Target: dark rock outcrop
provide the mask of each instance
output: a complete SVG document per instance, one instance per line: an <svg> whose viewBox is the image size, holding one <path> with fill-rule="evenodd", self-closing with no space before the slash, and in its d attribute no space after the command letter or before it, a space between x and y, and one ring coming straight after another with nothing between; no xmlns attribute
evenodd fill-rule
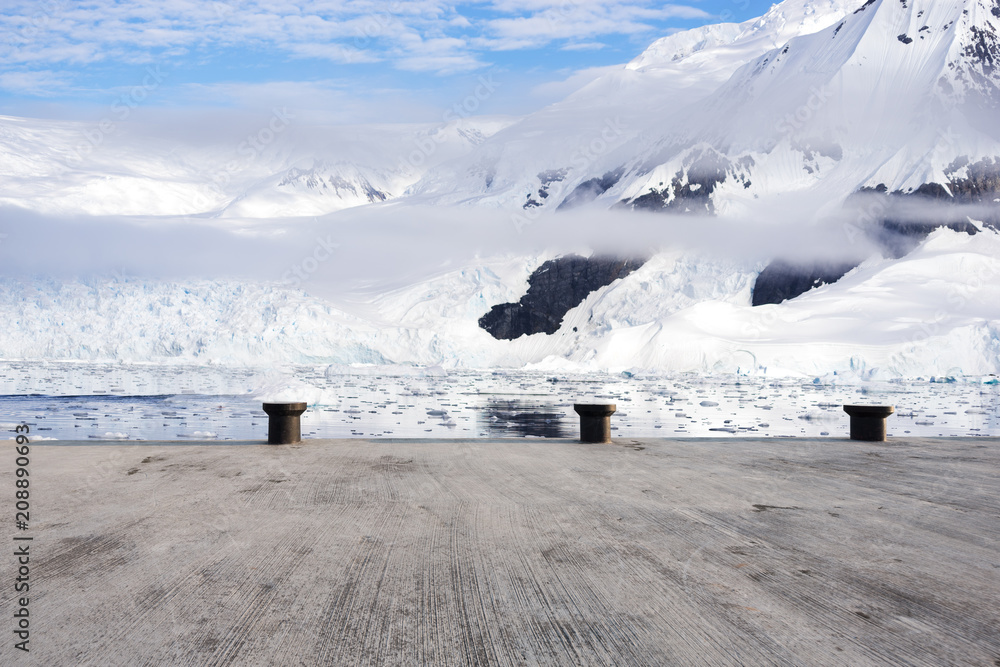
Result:
<svg viewBox="0 0 1000 667"><path fill-rule="evenodd" d="M899 219L888 218L881 221L869 232L869 236L875 241L882 250L883 256L894 259L898 259L908 254L924 241L930 233L941 227L947 227L955 231L975 235L979 231L976 226L966 221L956 221L936 223L916 222Z"/></svg>
<svg viewBox="0 0 1000 667"><path fill-rule="evenodd" d="M792 263L781 260L775 261L768 265L757 278L752 292L752 305L776 304L796 297L816 287L835 282L861 263L861 258L853 261L818 263ZM935 230L944 227L974 235L979 230L966 220L947 223L934 223L916 222L887 218L879 221L865 232L880 248L885 257L897 259L909 254Z"/></svg>
<svg viewBox="0 0 1000 667"><path fill-rule="evenodd" d="M987 227L1000 231L1000 158L986 158L974 163L962 156L944 170L949 179L948 184L926 183L911 191L890 191L883 185L859 191L859 216L863 217L864 203L876 202L879 215L860 227L860 231L878 246L884 256L897 259L909 254L935 230L942 227L973 235L980 230L967 219L971 212ZM784 261L773 261L758 277L753 290L752 302L754 306L779 303L796 297L818 286L835 282L860 263L861 259L837 263L815 264L795 264Z"/></svg>
<svg viewBox="0 0 1000 667"><path fill-rule="evenodd" d="M864 5L863 5L858 9L853 12L854 14L858 14L866 10L870 6L876 2L876 0L867 0Z"/></svg>
<svg viewBox="0 0 1000 667"><path fill-rule="evenodd" d="M632 199L619 202L620 206L636 210L688 214L715 214L715 208L712 196L718 186L730 179L749 189L751 183L748 172L755 166L754 158L747 156L731 160L716 150L709 148L693 151L685 160L685 167L675 173L669 184L660 183L661 188L650 188L649 192Z"/></svg>
<svg viewBox="0 0 1000 667"><path fill-rule="evenodd" d="M359 176L353 181L340 176L322 162L318 162L310 169L290 168L276 187L304 187L325 194L331 194L338 197L354 196L363 195L369 202L374 203L384 201L391 197L390 193L377 189L363 176Z"/></svg>
<svg viewBox="0 0 1000 667"><path fill-rule="evenodd" d="M535 199L533 194L529 193L525 202L522 206L524 210L542 206L545 199L549 198L549 189L552 184L564 181L569 169L563 168L561 169L552 169L541 172L536 176L539 180L540 186L537 191L538 199Z"/></svg>
<svg viewBox="0 0 1000 667"><path fill-rule="evenodd" d="M987 227L1000 230L1000 206L996 205L1000 193L1000 159L988 157L973 164L967 157L959 157L943 171L949 180L946 184L926 183L911 191L896 191L889 193L884 186L862 190L862 194L877 194L887 197L882 206L884 213L866 233L881 249L885 256L893 258L903 257L914 249L934 230L943 227L973 235L979 231L968 219L971 214ZM914 219L918 214L924 219Z"/></svg>
<svg viewBox="0 0 1000 667"><path fill-rule="evenodd" d="M558 206L556 210L564 210L573 208L593 201L612 187L619 181L624 172L623 167L612 171L606 172L602 177L590 179L579 184Z"/></svg>
<svg viewBox="0 0 1000 667"><path fill-rule="evenodd" d="M839 262L800 264L794 264L783 261L775 261L765 268L757 278L752 293L752 306L758 306L768 304L777 304L796 297L816 287L826 284L834 283L859 264L856 262Z"/></svg>
<svg viewBox="0 0 1000 667"><path fill-rule="evenodd" d="M607 256L586 258L576 255L570 255L545 262L530 275L528 292L516 303L506 303L495 306L479 320L479 326L489 332L494 338L512 340L524 335L539 333L552 334L558 330L566 313L579 304L592 292L630 274L644 263L644 259L625 259Z"/></svg>

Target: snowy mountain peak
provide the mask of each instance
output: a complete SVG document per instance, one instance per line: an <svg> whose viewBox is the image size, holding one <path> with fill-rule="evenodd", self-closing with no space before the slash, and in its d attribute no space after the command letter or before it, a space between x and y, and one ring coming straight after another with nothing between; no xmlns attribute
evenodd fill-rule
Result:
<svg viewBox="0 0 1000 667"><path fill-rule="evenodd" d="M941 74L937 81L939 92L960 103L972 95L981 101L998 98L1000 87L1000 42L997 37L1000 26L1000 3L995 0L966 0L959 2L933 2L929 0L901 0L897 2L870 0L834 29L832 37L837 39L841 28L863 28L864 33L849 63L859 66L891 67L901 76Z"/></svg>
<svg viewBox="0 0 1000 667"><path fill-rule="evenodd" d="M907 193L935 183L946 191L960 185L948 170L956 161L989 167L1000 153L1000 132L995 121L1000 95L999 4L994 0L969 0L945 3L931 0L871 0L816 33L798 36L747 63L713 94L692 108L685 119L652 143L647 136L622 150L631 156L621 182L602 196L609 201L654 210L741 211L760 198L811 190L820 201L839 202L864 186ZM800 9L810 3L785 3L769 11L773 23L788 7Z"/></svg>
<svg viewBox="0 0 1000 667"><path fill-rule="evenodd" d="M723 23L708 25L672 34L657 40L641 54L626 65L627 69L637 70L648 67L666 66L702 53L700 60L705 61L723 57L718 51L735 51L742 54L745 59L782 45L793 37L814 33L835 23L856 8L860 0L787 0L782 3L774 5L765 15L739 24Z"/></svg>
<svg viewBox="0 0 1000 667"><path fill-rule="evenodd" d="M255 133L248 135L229 129L210 141L158 136L158 128L119 123L106 132L94 123L18 118L0 116L0 203L47 213L105 215L186 215L251 218L313 216L400 196L432 166L461 157L516 120L508 117L468 117L435 124L412 125L308 127L284 124L264 142Z"/></svg>
<svg viewBox="0 0 1000 667"><path fill-rule="evenodd" d="M675 63L694 54L715 48L732 44L745 30L745 24L721 23L701 27L672 34L656 41L641 54L626 65L626 69L635 70Z"/></svg>
<svg viewBox="0 0 1000 667"><path fill-rule="evenodd" d="M663 37L628 64L603 75L561 102L521 119L471 117L433 125L356 128L288 128L262 151L246 149L241 137L206 147L133 136L123 130L94 140L95 129L85 124L0 118L0 202L48 212L256 217L310 216L401 197L416 197L425 203L474 205L540 212L584 204L666 207L684 192L699 200L693 210L742 211L756 200L784 192L815 191L827 201L841 200L864 186L908 190L933 182L950 187L948 167L961 158L974 165L1000 154L1000 127L996 122L1000 85L1000 0L786 0L753 21L705 26Z"/></svg>
<svg viewBox="0 0 1000 667"><path fill-rule="evenodd" d="M0 203L9 215L0 237L6 272L80 271L121 259L123 279L103 282L6 281L0 285L0 311L12 325L0 332L0 357L318 363L404 363L585 369L738 370L801 373L848 372L867 382L879 367L889 374L1000 373L1000 202L1000 48L1000 0L786 0L753 22L702 27L660 39L635 60L600 77L561 102L519 120L471 118L418 126L286 127L258 151L243 129L198 145L121 129L101 135L93 124L0 117ZM803 273L769 260L829 243L840 252L857 225L906 237L900 253L880 255L851 235L849 252L874 254ZM578 290L578 267L596 263L572 259L553 271L555 254L623 240L647 261L626 275L608 271ZM235 222L241 240L220 253L216 225L191 224L175 250L152 216L287 217L326 214L349 206L361 208L319 220ZM221 281L166 283L123 275L175 275L185 267L284 282L285 288ZM506 326L528 312L529 326L496 340L477 323L492 309ZM611 207L719 215L719 219L660 220L608 211ZM86 225L85 215L145 216L141 225L115 223ZM518 237L539 215L586 205L604 212L550 217ZM810 224L832 211L837 215L833 241ZM931 233L946 202L961 224ZM687 251L673 244L674 234L703 241L707 250ZM900 201L916 214L892 218L888 207ZM346 290L341 308L317 297ZM535 314L553 334L535 333ZM392 196L400 204L370 207ZM996 224L967 213L995 215Z"/></svg>
<svg viewBox="0 0 1000 667"><path fill-rule="evenodd" d="M787 0L772 6L768 12L756 20L746 22L744 31L738 39L762 38L772 40L772 48L779 47L793 37L815 33L828 27L845 16L856 10L863 0Z"/></svg>
<svg viewBox="0 0 1000 667"><path fill-rule="evenodd" d="M683 128L692 109L726 83L743 65L795 37L833 25L859 6L859 0L789 0L773 7L764 17L739 24L726 23L701 27L660 38L627 65L596 79L561 102L528 117L492 137L466 158L430 171L411 191L441 203L529 209L535 213L587 203L601 195L610 201L627 187L632 178L621 179L631 158L644 152L666 132ZM554 172L561 175L557 182L549 178Z"/></svg>

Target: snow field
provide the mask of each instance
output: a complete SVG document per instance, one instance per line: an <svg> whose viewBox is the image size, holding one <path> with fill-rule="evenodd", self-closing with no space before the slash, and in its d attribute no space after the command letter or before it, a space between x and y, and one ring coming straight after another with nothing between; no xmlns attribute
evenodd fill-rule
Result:
<svg viewBox="0 0 1000 667"><path fill-rule="evenodd" d="M559 332L499 342L478 327L478 319L496 303L518 300L527 286L527 277L544 257L487 260L350 305L351 312L305 292L272 285L218 281L167 282L99 280L79 282L4 280L0 307L13 325L0 331L0 358L15 359L217 364L251 366L303 363L440 365L447 368L531 368L615 372L636 368L659 372L739 371L772 375L823 375L862 367L882 377L1000 373L1000 235L988 230L973 236L940 229L912 254L897 261L872 258L835 284L824 286L783 304L751 308L750 293L759 265L707 258L680 251L658 253L640 270L594 293L568 313Z"/></svg>

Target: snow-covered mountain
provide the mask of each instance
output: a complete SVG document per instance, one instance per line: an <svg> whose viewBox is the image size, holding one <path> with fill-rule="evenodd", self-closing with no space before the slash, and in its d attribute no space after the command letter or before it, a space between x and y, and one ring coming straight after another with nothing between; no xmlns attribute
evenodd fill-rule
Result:
<svg viewBox="0 0 1000 667"><path fill-rule="evenodd" d="M677 126L693 106L719 89L737 70L751 60L785 44L789 39L833 25L857 5L857 0L791 0L774 6L765 16L740 24L715 24L677 33L656 41L633 61L599 78L563 100L525 118L491 138L464 158L430 171L412 190L444 204L462 203L497 207L556 208L577 187L602 192L620 177L620 169L637 149Z"/></svg>
<svg viewBox="0 0 1000 667"><path fill-rule="evenodd" d="M929 0L784 0L760 18L740 24L709 25L661 38L628 64L598 78L560 102L522 118L464 118L437 125L304 128L280 110L249 131L207 143L143 136L115 122L76 123L0 118L0 202L46 212L141 215L201 215L240 218L315 216L349 207L402 198L437 205L470 205L539 212L596 202L595 206L744 213L759 199L808 191L817 202L840 202L863 187L912 191L932 182L947 187L978 171L989 172L1000 157L1000 126L996 121L1000 81L1000 12L996 0L933 1Z"/></svg>
<svg viewBox="0 0 1000 667"><path fill-rule="evenodd" d="M620 204L650 210L745 213L758 199L807 190L816 202L839 202L865 187L911 192L930 182L947 187L968 177L967 167L992 173L1000 156L1000 125L996 121L1000 96L1000 6L993 0L951 2L879 0L869 2L786 0L757 21L704 27L662 39L620 71L606 75L562 102L502 131L461 160L431 171L414 189L446 203L469 202L527 209L568 207L596 200L604 207Z"/></svg>
<svg viewBox="0 0 1000 667"><path fill-rule="evenodd" d="M245 363L403 363L583 370L587 368L850 374L860 380L883 374L1000 373L1000 233L990 228L1000 217L1000 0L786 0L752 22L704 27L659 39L638 57L555 104L523 118L469 118L436 125L339 128L269 127L207 142L178 142L124 128L96 135L92 124L0 118L0 204L49 216L141 216L146 227L185 216L254 238L286 239L275 274L291 277L283 286L224 279L3 279L0 312L13 325L0 330L0 357L203 361ZM629 237L636 270L594 290L564 316L556 331L497 341L478 324L498 304L517 303L544 262L571 252L606 251L597 241ZM832 221L853 254L828 280L806 281L807 293L782 303L753 306L755 282L773 257L819 247L840 251L836 240L821 233ZM332 265L403 264L426 253L426 262L390 284L361 277L351 294L332 294L320 280ZM864 242L864 221L906 237L904 243ZM0 228L0 257L31 256L24 235L6 241ZM290 229L312 226L300 250ZM942 221L961 224L926 234ZM584 237L584 222L601 233ZM422 225L415 237L402 223Z"/></svg>
<svg viewBox="0 0 1000 667"><path fill-rule="evenodd" d="M799 37L745 65L691 113L683 132L661 138L649 148L635 144L624 148L632 156L619 188L606 195L643 208L690 207L689 199L709 209L743 209L754 198L803 190L812 191L819 201L837 200L865 187L911 192L931 182L947 187L962 180L955 165L991 165L1000 152L1000 126L996 122L1000 101L1000 41L1000 9L993 1L937 2L874 0L863 5L836 24L814 34Z"/></svg>
<svg viewBox="0 0 1000 667"><path fill-rule="evenodd" d="M409 364L467 368L512 367L551 371L638 370L825 376L831 381L855 382L904 376L1000 374L1000 233L986 232L972 236L941 228L911 255L899 260L871 259L841 280L783 304L752 308L748 301L758 266L675 251L659 253L631 275L596 291L568 313L559 331L500 342L476 324L492 304L518 299L526 287L528 275L545 257L482 261L373 298L363 319L299 290L226 281L163 282L134 279L81 282L0 280L0 311L10 325L0 329L0 356L9 359L60 359L261 365L291 363L320 364Z"/></svg>
<svg viewBox="0 0 1000 667"><path fill-rule="evenodd" d="M147 126L123 124L108 118L93 122L61 121L0 117L0 202L39 212L60 214L235 217L250 218L313 216L398 197L429 168L467 153L514 119L499 117L463 118L437 124L411 125L312 127L297 125L293 114L276 108L271 115L206 141L185 136L163 137Z"/></svg>
<svg viewBox="0 0 1000 667"><path fill-rule="evenodd" d="M491 136L515 120L507 117L483 117L451 120L438 125L410 126L366 126L349 130L339 129L350 148L310 144L310 152L317 157L287 160L270 175L247 186L241 194L227 203L221 214L223 217L248 218L287 217L320 215L342 209L395 199L405 194L408 188L420 180L429 168L459 158L483 143ZM303 146L296 142L300 156Z"/></svg>

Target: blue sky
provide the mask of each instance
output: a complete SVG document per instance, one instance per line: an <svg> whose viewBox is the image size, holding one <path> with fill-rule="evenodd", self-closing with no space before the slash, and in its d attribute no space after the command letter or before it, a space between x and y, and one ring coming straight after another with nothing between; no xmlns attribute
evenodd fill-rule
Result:
<svg viewBox="0 0 1000 667"><path fill-rule="evenodd" d="M655 39L672 32L719 21L742 21L765 13L772 3L768 0L691 0L669 3L640 0L487 0L451 3L435 0L372 2L365 0L12 0L0 6L0 113L21 116L89 117L116 104L138 109L220 109L261 110L280 104L322 123L438 121L443 111L470 94L485 76L497 89L477 112L521 114L553 102L607 67L629 61Z"/></svg>

